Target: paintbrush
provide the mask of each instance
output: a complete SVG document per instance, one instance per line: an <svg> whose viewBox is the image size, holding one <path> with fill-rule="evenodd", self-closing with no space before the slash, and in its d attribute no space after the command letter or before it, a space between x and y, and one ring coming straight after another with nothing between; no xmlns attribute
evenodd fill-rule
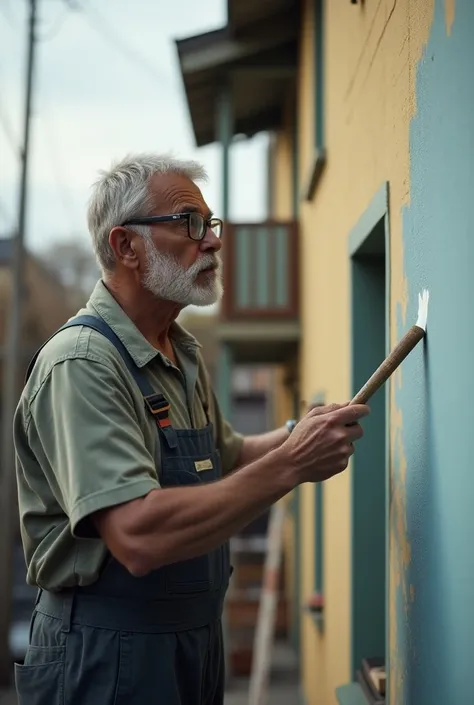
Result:
<svg viewBox="0 0 474 705"><path fill-rule="evenodd" d="M411 327L392 351L381 364L352 400L349 404L365 404L375 393L390 377L408 355L426 335L429 295L429 290L424 290L418 297L419 302L418 313L418 317L415 325Z"/></svg>

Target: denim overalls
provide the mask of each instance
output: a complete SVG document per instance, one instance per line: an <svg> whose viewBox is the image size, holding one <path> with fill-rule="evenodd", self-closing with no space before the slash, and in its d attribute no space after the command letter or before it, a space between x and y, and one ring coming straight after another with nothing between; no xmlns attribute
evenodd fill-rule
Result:
<svg viewBox="0 0 474 705"><path fill-rule="evenodd" d="M30 630L30 644L24 664L14 666L19 705L223 705L224 659L221 623L222 607L230 576L229 547L226 543L210 553L160 568L143 577L133 577L113 556L109 557L98 580L90 586L63 590L59 594L39 590ZM165 488L213 481L221 476L220 457L214 443L211 422L203 429L174 429L169 421L167 400L161 394L155 394L143 372L138 369L120 340L103 320L94 316L79 316L63 326L86 325L100 332L115 345L141 389L147 407L156 420L161 452L160 485Z"/></svg>

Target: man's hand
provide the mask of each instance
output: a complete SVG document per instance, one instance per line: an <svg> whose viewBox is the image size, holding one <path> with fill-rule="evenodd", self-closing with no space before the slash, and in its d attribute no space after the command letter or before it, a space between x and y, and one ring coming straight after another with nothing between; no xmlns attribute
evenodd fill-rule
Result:
<svg viewBox="0 0 474 705"><path fill-rule="evenodd" d="M343 471L348 466L349 460L354 451L354 442L363 436L363 430L359 423L360 419L368 415L370 411L366 405L351 405L347 404L342 405L334 404L327 406L318 406L309 411L299 422L283 446L282 450L299 483L323 481Z"/></svg>
<svg viewBox="0 0 474 705"><path fill-rule="evenodd" d="M302 407L300 408L305 410L301 412L306 415L310 411L317 408L318 409L326 409L326 411L331 408L330 407L325 405L323 401L315 401L308 404L306 403L308 402L302 402L301 406Z"/></svg>

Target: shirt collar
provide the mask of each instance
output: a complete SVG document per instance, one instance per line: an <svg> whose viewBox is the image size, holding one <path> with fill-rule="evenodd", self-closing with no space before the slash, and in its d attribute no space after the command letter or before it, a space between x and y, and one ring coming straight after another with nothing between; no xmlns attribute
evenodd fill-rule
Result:
<svg viewBox="0 0 474 705"><path fill-rule="evenodd" d="M164 359L163 355L145 338L125 312L101 280L99 279L90 297L86 307L90 312L98 314L110 327L119 338L138 367L142 367L158 356ZM178 323L174 321L170 328L170 335L174 342L185 352L195 356L197 351L201 346L197 340Z"/></svg>

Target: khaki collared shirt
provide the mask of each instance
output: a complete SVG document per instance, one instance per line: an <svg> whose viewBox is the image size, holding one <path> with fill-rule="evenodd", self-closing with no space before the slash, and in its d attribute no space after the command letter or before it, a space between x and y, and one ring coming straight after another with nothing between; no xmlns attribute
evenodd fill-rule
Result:
<svg viewBox="0 0 474 705"><path fill-rule="evenodd" d="M14 434L21 529L27 564L27 582L52 591L66 586L91 584L96 578L108 550L94 530L90 515L98 510L141 497L159 486L160 447L156 425L146 410L139 388L113 345L101 334L89 328L78 326L61 331L43 348L21 397L14 420ZM170 330L179 364L179 370L146 340L102 283L98 282L86 307L79 314L100 315L118 336L139 368L145 368L154 390L163 394L171 404L170 419L175 428L201 428L207 424L206 410L213 427L225 474L235 468L243 439L224 419L210 384L197 341L175 322Z"/></svg>

